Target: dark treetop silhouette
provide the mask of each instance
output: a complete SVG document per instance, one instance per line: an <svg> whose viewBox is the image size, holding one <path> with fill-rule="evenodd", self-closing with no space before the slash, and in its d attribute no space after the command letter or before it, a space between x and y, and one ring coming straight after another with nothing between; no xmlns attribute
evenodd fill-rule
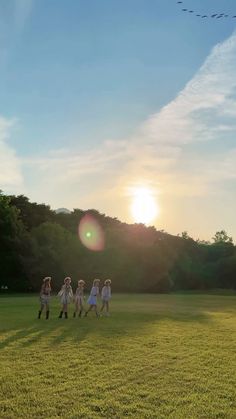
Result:
<svg viewBox="0 0 236 419"><path fill-rule="evenodd" d="M75 208L71 213L55 213L49 206L30 202L28 198L22 195L18 196L6 196L0 192L0 288L5 292L6 287L11 291L39 291L43 277L48 276L52 277L52 287L54 292L58 291L65 276L71 276L73 288L81 278L89 282L97 276L102 280L111 277L114 291L133 292L164 292L172 290L187 289L236 288L236 249L231 239L224 230L216 233L212 243L192 239L186 231L179 236L174 236L162 231L158 231L153 227L147 227L141 224L130 225L100 213L95 210L83 211ZM99 251L91 251L82 244L78 234L78 226L83 216L88 213L96 219L104 233L105 242L103 248Z"/></svg>

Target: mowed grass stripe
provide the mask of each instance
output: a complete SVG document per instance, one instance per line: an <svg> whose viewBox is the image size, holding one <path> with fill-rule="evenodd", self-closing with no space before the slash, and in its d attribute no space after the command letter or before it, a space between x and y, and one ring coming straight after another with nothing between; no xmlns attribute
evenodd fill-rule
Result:
<svg viewBox="0 0 236 419"><path fill-rule="evenodd" d="M236 418L236 297L215 295L114 295L112 302L112 317L96 319L92 313L88 318L71 319L72 307L69 320L58 320L59 304L55 297L52 302L50 321L36 319L39 300L34 296L3 296L0 300L0 356L1 370L0 393L0 418L7 418L155 418Z"/></svg>

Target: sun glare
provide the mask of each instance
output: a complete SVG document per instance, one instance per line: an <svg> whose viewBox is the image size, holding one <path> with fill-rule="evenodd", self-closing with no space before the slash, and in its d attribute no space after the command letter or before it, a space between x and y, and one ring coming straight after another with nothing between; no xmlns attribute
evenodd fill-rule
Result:
<svg viewBox="0 0 236 419"><path fill-rule="evenodd" d="M133 198L131 206L131 211L135 222L144 224L149 225L158 217L159 213L159 207L153 194L148 188L140 187L134 189L132 193Z"/></svg>

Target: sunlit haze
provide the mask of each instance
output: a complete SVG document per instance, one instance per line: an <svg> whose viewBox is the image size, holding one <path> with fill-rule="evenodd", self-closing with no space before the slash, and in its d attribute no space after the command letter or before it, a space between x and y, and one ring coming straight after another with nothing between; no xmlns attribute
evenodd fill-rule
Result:
<svg viewBox="0 0 236 419"><path fill-rule="evenodd" d="M188 0L188 7L209 17L202 19L181 10L184 6L176 1L156 0L143 1L135 0L81 0L59 1L37 0L0 1L0 90L1 94L0 117L0 189L7 194L25 194L32 201L49 204L53 209L66 208L94 209L125 222L141 222L174 234L186 231L194 238L211 239L218 230L224 229L236 240L236 123L236 19L231 18L235 10L235 0ZM132 196L127 196L126 186L140 181L146 180ZM209 18L215 10L221 10L224 2L225 18Z"/></svg>
<svg viewBox="0 0 236 419"><path fill-rule="evenodd" d="M159 214L159 208L155 198L150 190L145 188L139 187L141 188L136 188L133 192L131 210L133 218L136 223L142 223L147 225L154 224Z"/></svg>

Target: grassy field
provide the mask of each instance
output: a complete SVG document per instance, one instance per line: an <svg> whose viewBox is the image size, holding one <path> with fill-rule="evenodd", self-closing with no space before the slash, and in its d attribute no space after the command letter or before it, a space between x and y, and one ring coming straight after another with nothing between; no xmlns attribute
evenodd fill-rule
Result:
<svg viewBox="0 0 236 419"><path fill-rule="evenodd" d="M59 307L57 299L53 299L50 320L36 320L38 301L37 296L0 296L0 418L69 418L109 418L171 418L175 419L206 418L236 418L236 295L172 295L114 295L112 303L112 317L96 319L92 313L88 318L71 319L71 307L68 320L58 318Z"/></svg>

